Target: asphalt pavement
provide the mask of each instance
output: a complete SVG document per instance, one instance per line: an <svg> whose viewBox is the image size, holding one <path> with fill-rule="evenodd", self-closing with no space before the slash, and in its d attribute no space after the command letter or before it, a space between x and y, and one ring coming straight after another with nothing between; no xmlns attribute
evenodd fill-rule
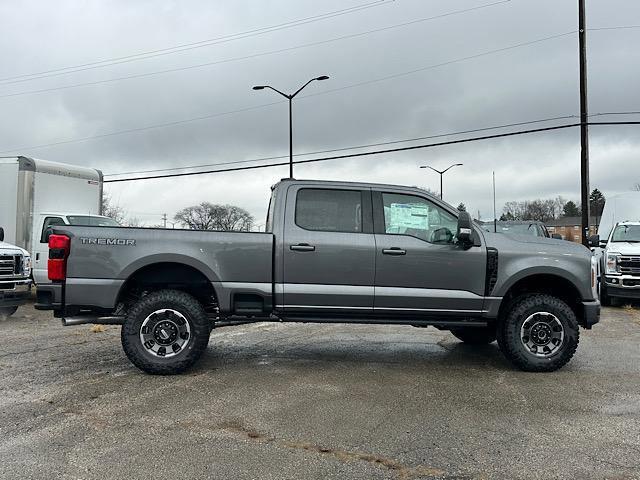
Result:
<svg viewBox="0 0 640 480"><path fill-rule="evenodd" d="M590 331L582 330L577 354L568 366L557 372L539 374L516 371L503 357L495 344L481 347L465 346L447 332L401 326L290 324L264 323L221 328L213 331L206 354L194 369L180 376L148 376L131 365L120 348L119 327L63 327L46 312L37 312L28 305L0 323L0 479L210 478L221 479L550 479L555 478L640 479L640 309L604 308L602 321Z"/></svg>

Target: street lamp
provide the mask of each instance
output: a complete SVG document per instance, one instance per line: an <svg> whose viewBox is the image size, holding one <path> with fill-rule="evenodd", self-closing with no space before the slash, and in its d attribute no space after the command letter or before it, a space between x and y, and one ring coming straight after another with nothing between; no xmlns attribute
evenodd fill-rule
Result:
<svg viewBox="0 0 640 480"><path fill-rule="evenodd" d="M314 81L321 81L329 79L329 76L325 75L313 78L307 82L294 93L292 94L287 94L269 85L262 85L254 86L252 90L262 90L267 88L272 90L288 99L289 103L289 148L290 152L289 156L290 178L293 178L293 140L292 117L292 100L309 84Z"/></svg>
<svg viewBox="0 0 640 480"><path fill-rule="evenodd" d="M420 168L425 169L423 168L428 168L440 174L440 197L442 200L443 196L443 175L449 170L454 167L463 165L462 163L458 163L450 166L444 170L441 171L434 168L430 166L424 165L426 166L420 166Z"/></svg>

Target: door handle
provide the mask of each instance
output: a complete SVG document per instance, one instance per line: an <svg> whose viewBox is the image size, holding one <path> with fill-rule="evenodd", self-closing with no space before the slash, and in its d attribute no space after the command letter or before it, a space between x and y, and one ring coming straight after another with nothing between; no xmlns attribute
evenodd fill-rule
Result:
<svg viewBox="0 0 640 480"><path fill-rule="evenodd" d="M38 261L39 261L40 253L36 253L35 260Z"/></svg>
<svg viewBox="0 0 640 480"><path fill-rule="evenodd" d="M315 246L310 245L306 243L299 243L301 244L294 245L290 245L290 250L297 251L315 251Z"/></svg>
<svg viewBox="0 0 640 480"><path fill-rule="evenodd" d="M402 255L406 255L406 250L402 249L398 247L390 247L392 248L382 250L382 253L388 255L393 255L397 256Z"/></svg>

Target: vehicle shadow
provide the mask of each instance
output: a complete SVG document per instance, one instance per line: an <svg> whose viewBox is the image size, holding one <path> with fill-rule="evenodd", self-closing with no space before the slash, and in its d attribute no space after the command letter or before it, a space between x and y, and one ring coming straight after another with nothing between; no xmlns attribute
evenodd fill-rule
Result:
<svg viewBox="0 0 640 480"><path fill-rule="evenodd" d="M240 336L231 344L223 343L218 345L213 338L207 350L195 368L199 370L218 368L266 366L270 365L287 366L311 365L315 368L325 366L330 368L336 364L383 365L393 368L423 368L466 369L473 367L504 369L513 369L501 353L496 343L476 346L465 344L454 339L442 339L436 342L404 341L406 342L386 341L373 338L369 340L365 335L357 338L350 337L348 341L337 338L319 338L315 340L307 338L303 341L298 337L275 336L271 338L265 338L257 344L253 342L243 342Z"/></svg>

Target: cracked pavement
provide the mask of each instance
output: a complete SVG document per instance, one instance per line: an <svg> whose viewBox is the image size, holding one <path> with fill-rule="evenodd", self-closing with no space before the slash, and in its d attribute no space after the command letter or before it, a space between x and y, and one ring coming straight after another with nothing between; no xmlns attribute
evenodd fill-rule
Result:
<svg viewBox="0 0 640 480"><path fill-rule="evenodd" d="M104 331L91 332L91 326L63 327L48 314L25 306L13 317L0 321L3 348L0 352L0 479L27 478L97 479L108 478L359 479L466 479L535 478L640 479L640 311L627 308L604 308L602 322L591 331L581 330L581 343L571 363L558 372L541 374L519 372L509 365L494 344L481 347L464 346L447 332L401 326L290 324L263 323L214 329L207 352L195 368L183 375L166 377L145 375L130 364L120 348L119 326L106 326Z"/></svg>

